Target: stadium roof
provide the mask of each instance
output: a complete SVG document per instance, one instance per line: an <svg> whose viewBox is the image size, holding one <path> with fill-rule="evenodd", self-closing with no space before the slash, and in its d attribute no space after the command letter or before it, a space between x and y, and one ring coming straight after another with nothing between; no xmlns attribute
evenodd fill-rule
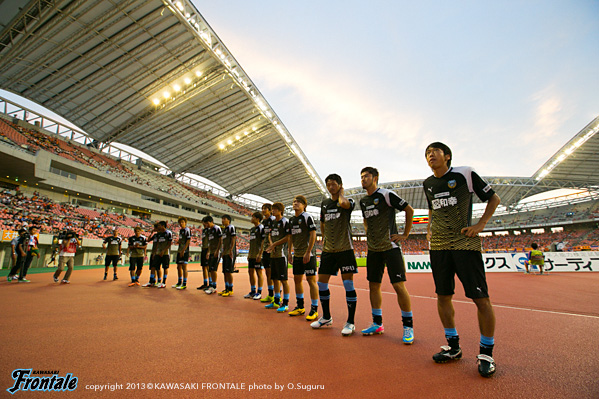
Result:
<svg viewBox="0 0 599 399"><path fill-rule="evenodd" d="M599 134L599 117L597 117L571 139L538 170L532 177L482 177L492 185L496 193L500 196L502 205L511 208L515 207L520 201L530 196L553 190L566 188L571 189L585 189L595 191L599 191ZM424 209L428 208L422 184L423 179L385 183L380 183L379 186L396 192L416 209ZM346 196L355 198L363 196L365 191L360 187L345 190ZM474 195L475 202L479 202L478 198Z"/></svg>
<svg viewBox="0 0 599 399"><path fill-rule="evenodd" d="M7 0L0 3L0 87L37 103L60 115L85 131L102 145L113 142L127 144L158 159L176 173L193 173L214 181L233 195L252 194L288 203L298 192L317 200L325 190L323 183L291 135L250 79L190 1L131 0L118 2L97 0L29 1Z"/></svg>

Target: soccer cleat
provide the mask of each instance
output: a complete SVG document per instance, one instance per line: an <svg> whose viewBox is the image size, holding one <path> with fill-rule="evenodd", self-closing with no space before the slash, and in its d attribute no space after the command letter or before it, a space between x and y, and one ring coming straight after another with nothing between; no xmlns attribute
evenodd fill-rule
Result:
<svg viewBox="0 0 599 399"><path fill-rule="evenodd" d="M234 292L232 291L227 291L222 293L222 297L228 297L232 296Z"/></svg>
<svg viewBox="0 0 599 399"><path fill-rule="evenodd" d="M254 300L261 300L261 295L260 293L256 293L253 297Z"/></svg>
<svg viewBox="0 0 599 399"><path fill-rule="evenodd" d="M104 279L104 281L107 280L107 275L104 275L103 281Z"/></svg>
<svg viewBox="0 0 599 399"><path fill-rule="evenodd" d="M136 281L134 282L136 286L140 286L142 285L138 282L140 281Z"/></svg>
<svg viewBox="0 0 599 399"><path fill-rule="evenodd" d="M266 309L278 309L280 305L275 303L274 301L266 305L265 306Z"/></svg>
<svg viewBox="0 0 599 399"><path fill-rule="evenodd" d="M53 279L55 283L58 283L59 281L59 279L55 277Z"/></svg>
<svg viewBox="0 0 599 399"><path fill-rule="evenodd" d="M19 279L18 282L21 283L30 283L31 281L27 279L23 278L24 279Z"/></svg>
<svg viewBox="0 0 599 399"><path fill-rule="evenodd" d="M141 287L153 287L156 285L153 283L149 283L149 282L145 284Z"/></svg>
<svg viewBox="0 0 599 399"><path fill-rule="evenodd" d="M252 292L251 292L247 294L242 298L249 299L250 299L254 297L254 293Z"/></svg>
<svg viewBox="0 0 599 399"><path fill-rule="evenodd" d="M442 351L437 353L433 355L433 360L437 363L445 363L452 360L459 360L462 356L462 351L460 347L453 349L449 346L441 346Z"/></svg>
<svg viewBox="0 0 599 399"><path fill-rule="evenodd" d="M157 286L157 288L164 288L167 286L163 283L159 283Z"/></svg>
<svg viewBox="0 0 599 399"><path fill-rule="evenodd" d="M277 312L282 313L286 312L288 309L288 305L280 305L277 310Z"/></svg>
<svg viewBox="0 0 599 399"><path fill-rule="evenodd" d="M205 290L210 286L208 286L205 284L204 284L199 287L197 287L197 290Z"/></svg>
<svg viewBox="0 0 599 399"><path fill-rule="evenodd" d="M493 358L487 355L481 354L477 355L478 370L480 375L487 378L491 376L495 373L496 369L496 365Z"/></svg>
<svg viewBox="0 0 599 399"><path fill-rule="evenodd" d="M306 316L306 320L309 321L313 321L317 319L318 317L319 316L317 311L313 310L311 310L309 314Z"/></svg>
<svg viewBox="0 0 599 399"><path fill-rule="evenodd" d="M115 280L118 280L118 277L115 275L114 274L113 281Z"/></svg>
<svg viewBox="0 0 599 399"><path fill-rule="evenodd" d="M264 302L273 302L274 300L275 299L271 296L267 296L263 298L259 301Z"/></svg>
<svg viewBox="0 0 599 399"><path fill-rule="evenodd" d="M341 334L344 336L349 336L353 334L355 330L355 325L348 322L346 322L346 323L341 331Z"/></svg>
<svg viewBox="0 0 599 399"><path fill-rule="evenodd" d="M408 327L404 326L404 330L403 339L404 344L409 345L413 344L414 340L414 331L412 327Z"/></svg>
<svg viewBox="0 0 599 399"><path fill-rule="evenodd" d="M221 296L229 291L225 290L227 289L224 290L220 292L218 292L218 295Z"/></svg>
<svg viewBox="0 0 599 399"><path fill-rule="evenodd" d="M180 290L184 290L188 287L186 285L182 285L180 286L179 286L175 289Z"/></svg>
<svg viewBox="0 0 599 399"><path fill-rule="evenodd" d="M332 317L329 319L321 318L318 320L312 323L311 324L310 326L314 329L319 329L319 328L332 325L333 321Z"/></svg>
<svg viewBox="0 0 599 399"><path fill-rule="evenodd" d="M216 290L214 287L208 287L204 292L209 295L210 295L217 291Z"/></svg>
<svg viewBox="0 0 599 399"><path fill-rule="evenodd" d="M128 287L131 287L136 285L136 282L130 282L132 283L128 284Z"/></svg>
<svg viewBox="0 0 599 399"><path fill-rule="evenodd" d="M289 316L295 316L302 315L305 313L305 309L297 306L290 312L289 311Z"/></svg>
<svg viewBox="0 0 599 399"><path fill-rule="evenodd" d="M362 330L362 334L365 335L383 334L384 330L384 329L383 325L375 324L377 323L373 323L367 328Z"/></svg>
<svg viewBox="0 0 599 399"><path fill-rule="evenodd" d="M175 288L176 289L182 285L178 284L174 284L176 285L172 285L171 288Z"/></svg>
<svg viewBox="0 0 599 399"><path fill-rule="evenodd" d="M161 283L160 282L156 282L154 285L155 287L160 288Z"/></svg>
<svg viewBox="0 0 599 399"><path fill-rule="evenodd" d="M70 284L70 281L66 280L62 280L61 283L62 284Z"/></svg>

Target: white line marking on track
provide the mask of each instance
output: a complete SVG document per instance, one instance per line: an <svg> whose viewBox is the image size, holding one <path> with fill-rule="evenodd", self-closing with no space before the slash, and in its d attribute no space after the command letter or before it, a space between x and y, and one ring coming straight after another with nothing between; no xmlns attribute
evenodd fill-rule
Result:
<svg viewBox="0 0 599 399"><path fill-rule="evenodd" d="M505 305L493 304L493 308L503 308L507 309L520 310L543 313L571 316L581 317L595 319L599 319L599 316L581 314L564 312L553 311L528 308L512 306ZM410 295L410 297L414 298L436 300L436 297L424 296ZM453 300L453 302L474 305L472 301L457 300ZM329 284L329 286L332 286L344 288L344 285ZM386 294L395 295L395 292L390 292L382 291L382 294ZM360 288L355 288L355 290L365 291L368 292L368 289Z"/></svg>

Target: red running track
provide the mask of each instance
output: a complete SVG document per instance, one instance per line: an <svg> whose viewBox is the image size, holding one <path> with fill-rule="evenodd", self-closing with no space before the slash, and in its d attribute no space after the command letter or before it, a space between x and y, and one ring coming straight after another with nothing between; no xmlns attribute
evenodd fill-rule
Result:
<svg viewBox="0 0 599 399"><path fill-rule="evenodd" d="M101 281L102 269L75 271L70 286L51 283L51 274L31 274L32 284L0 282L0 298L2 345L0 353L0 397L10 397L5 390L14 384L10 374L14 369L53 370L78 376L78 388L73 392L17 392L14 397L106 397L119 398L156 397L264 398L597 398L599 394L599 273L557 273L546 276L500 273L487 274L497 318L495 358L499 369L492 379L484 379L478 375L476 365L479 338L475 306L463 296L463 291L458 282L455 307L464 358L452 364L435 364L431 357L445 341L436 308L431 274L409 274L407 286L412 296L416 339L413 346L403 346L400 312L389 282L383 282L383 313L386 334L368 337L360 336L342 337L340 332L346 317L344 289L338 276L331 279L331 305L334 327L313 331L303 317L294 318L265 309L258 301L242 299L250 288L244 268L235 278L235 296L227 298L207 295L195 289L200 282L201 273L190 273L191 289L185 290L127 287L126 268L121 267L119 281ZM365 269L361 269L355 283L358 293L356 329L365 328L371 321ZM197 389L140 389L146 383L172 383L197 384ZM120 384L119 390L98 392L86 389L89 385ZM233 383L225 389L210 389L201 383ZM169 286L175 282L176 270L171 268ZM295 306L295 296L292 288L290 306ZM253 383L262 386L249 391ZM135 389L126 389L128 384L135 384ZM306 300L310 303L305 282Z"/></svg>

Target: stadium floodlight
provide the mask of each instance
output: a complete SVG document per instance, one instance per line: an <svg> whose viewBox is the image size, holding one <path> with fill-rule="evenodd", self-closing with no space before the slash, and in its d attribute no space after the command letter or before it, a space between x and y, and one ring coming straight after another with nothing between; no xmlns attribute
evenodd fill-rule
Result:
<svg viewBox="0 0 599 399"><path fill-rule="evenodd" d="M158 98L155 98L151 101L153 101L154 105L159 105L160 101Z"/></svg>
<svg viewBox="0 0 599 399"><path fill-rule="evenodd" d="M219 144L219 148L222 150L225 149L225 145L223 144Z"/></svg>
<svg viewBox="0 0 599 399"><path fill-rule="evenodd" d="M227 144L231 145L233 143L231 139L229 139L228 141L227 139Z"/></svg>
<svg viewBox="0 0 599 399"><path fill-rule="evenodd" d="M171 95L170 94L168 91L164 91L166 92L163 92L163 97L166 99L170 98Z"/></svg>
<svg viewBox="0 0 599 399"><path fill-rule="evenodd" d="M184 7L182 3L179 0L176 4L177 7L180 11L184 11Z"/></svg>
<svg viewBox="0 0 599 399"><path fill-rule="evenodd" d="M191 83L191 79L189 77L185 77L184 80L185 84L189 85Z"/></svg>
<svg viewBox="0 0 599 399"><path fill-rule="evenodd" d="M244 135L248 136L246 135L250 134L246 131L245 130Z"/></svg>
<svg viewBox="0 0 599 399"><path fill-rule="evenodd" d="M252 129L254 132L258 130L256 129L258 128L254 127Z"/></svg>
<svg viewBox="0 0 599 399"><path fill-rule="evenodd" d="M199 77L202 75L202 72L198 70L198 71L195 72L196 76Z"/></svg>
<svg viewBox="0 0 599 399"><path fill-rule="evenodd" d="M176 83L173 87L173 89L177 92L181 90L181 87L177 84Z"/></svg>
<svg viewBox="0 0 599 399"><path fill-rule="evenodd" d="M242 138L238 135L235 136L236 140L240 140Z"/></svg>

